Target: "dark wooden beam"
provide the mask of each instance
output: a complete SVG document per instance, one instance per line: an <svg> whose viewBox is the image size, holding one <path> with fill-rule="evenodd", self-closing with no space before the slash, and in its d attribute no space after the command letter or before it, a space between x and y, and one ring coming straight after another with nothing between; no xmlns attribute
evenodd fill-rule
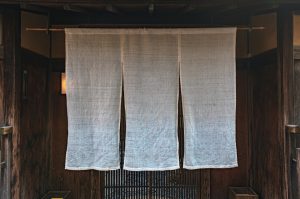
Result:
<svg viewBox="0 0 300 199"><path fill-rule="evenodd" d="M21 3L23 4L20 4L20 8L21 10L30 12L38 14L49 14L50 10L50 9L46 7L40 6L39 6L25 3Z"/></svg>

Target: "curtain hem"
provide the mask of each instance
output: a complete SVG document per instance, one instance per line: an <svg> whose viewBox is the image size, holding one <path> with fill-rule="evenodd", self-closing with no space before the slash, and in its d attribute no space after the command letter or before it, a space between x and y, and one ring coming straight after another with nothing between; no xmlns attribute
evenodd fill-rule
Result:
<svg viewBox="0 0 300 199"><path fill-rule="evenodd" d="M169 167L161 168L137 168L127 167L125 165L123 169L129 171L162 171L173 170L180 169L180 168L179 164L178 166Z"/></svg>
<svg viewBox="0 0 300 199"><path fill-rule="evenodd" d="M120 169L120 166L112 167L104 167L106 168L94 166L86 167L75 167L65 166L65 169L68 170L72 170L76 171L81 170L91 170L106 171L116 170Z"/></svg>
<svg viewBox="0 0 300 199"><path fill-rule="evenodd" d="M238 167L238 165L236 162L235 164L225 165L207 165L191 166L183 165L183 168L186 169L192 170L199 169L217 169L230 168L234 168Z"/></svg>

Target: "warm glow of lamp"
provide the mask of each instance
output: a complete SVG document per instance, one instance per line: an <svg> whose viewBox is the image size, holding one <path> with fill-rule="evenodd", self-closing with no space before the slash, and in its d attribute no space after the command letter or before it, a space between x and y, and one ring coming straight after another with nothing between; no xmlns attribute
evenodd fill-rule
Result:
<svg viewBox="0 0 300 199"><path fill-rule="evenodd" d="M66 74L65 73L61 73L61 94L66 94Z"/></svg>

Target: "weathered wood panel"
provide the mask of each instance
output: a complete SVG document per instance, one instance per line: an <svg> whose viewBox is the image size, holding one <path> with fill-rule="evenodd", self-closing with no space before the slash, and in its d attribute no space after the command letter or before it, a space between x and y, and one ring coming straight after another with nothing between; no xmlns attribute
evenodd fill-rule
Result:
<svg viewBox="0 0 300 199"><path fill-rule="evenodd" d="M294 106L295 102L294 83L294 75L293 52L293 16L292 9L296 9L289 6L282 6L278 12L278 61L277 63L279 67L278 73L281 92L281 96L279 97L280 103L280 115L278 123L278 135L281 140L282 152L283 152L282 163L280 169L282 173L282 186L283 198L291 198L291 187L292 187L290 174L291 170L290 152L291 146L290 140L288 136L285 131L285 124L294 124L295 120L295 113Z"/></svg>
<svg viewBox="0 0 300 199"><path fill-rule="evenodd" d="M18 9L7 8L3 12L3 31L4 57L3 64L0 65L2 73L1 79L2 83L0 90L2 90L3 96L3 105L4 123L7 125L13 126L12 147L12 168L9 170L11 178L11 198L18 199L20 198L20 154L20 121L21 99L20 95L21 91L21 69L19 53L20 53L19 15Z"/></svg>
<svg viewBox="0 0 300 199"><path fill-rule="evenodd" d="M50 138L48 130L48 77L48 59L45 58L36 54L30 53L24 50L22 53L22 67L23 71L26 71L26 76L23 76L22 104L21 115L21 139L20 143L21 157L21 198L41 198L42 196L47 190L49 176L50 154Z"/></svg>
<svg viewBox="0 0 300 199"><path fill-rule="evenodd" d="M280 81L278 73L278 66L276 62L274 64L266 65L252 65L253 89L253 106L252 123L253 123L250 142L251 144L251 159L250 184L259 195L261 199L284 199L286 190L284 188L285 177L284 164L285 160L283 138L279 128L280 122L280 94L281 96L280 87Z"/></svg>
<svg viewBox="0 0 300 199"><path fill-rule="evenodd" d="M211 170L209 169L204 169L206 170L202 170L200 171L201 177L201 185L200 192L201 190L200 199L210 199L211 197Z"/></svg>

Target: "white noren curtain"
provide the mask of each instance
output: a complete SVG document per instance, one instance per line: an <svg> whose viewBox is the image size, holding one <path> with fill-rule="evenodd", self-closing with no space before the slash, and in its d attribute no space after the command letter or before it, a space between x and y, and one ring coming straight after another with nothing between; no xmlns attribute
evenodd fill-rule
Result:
<svg viewBox="0 0 300 199"><path fill-rule="evenodd" d="M119 153L119 135L122 77L121 62L120 39L119 35L105 34L99 34L100 30L90 30L88 35L79 29L66 29L66 67L67 89L68 136L68 142L65 167L66 169L75 170L95 169L98 170L111 170L120 168Z"/></svg>
<svg viewBox="0 0 300 199"><path fill-rule="evenodd" d="M179 169L178 141L177 140L177 107L179 78L178 61L178 44L177 35L160 34L131 34L124 36L123 52L124 52L124 87L126 120L126 133L124 169L129 170L162 170Z"/></svg>
<svg viewBox="0 0 300 199"><path fill-rule="evenodd" d="M183 167L187 169L212 168L228 168L237 166L237 159L235 133L236 95L236 73L235 56L236 28L218 28L216 29L205 29L197 34L190 35L186 34L181 34L181 68L180 72L184 123L184 163Z"/></svg>
<svg viewBox="0 0 300 199"><path fill-rule="evenodd" d="M183 166L187 169L212 168L228 168L237 166L237 158L235 138L236 85L235 52L236 28L200 28L180 29L66 29L66 61L68 126L69 130L66 163L66 169L77 170L87 169L108 170L120 168L119 141L120 109L122 82L123 74L126 124L126 135L124 165L124 169L137 171L142 170L167 170L179 168L177 126L179 79L181 84L183 114L184 122L184 159Z"/></svg>

